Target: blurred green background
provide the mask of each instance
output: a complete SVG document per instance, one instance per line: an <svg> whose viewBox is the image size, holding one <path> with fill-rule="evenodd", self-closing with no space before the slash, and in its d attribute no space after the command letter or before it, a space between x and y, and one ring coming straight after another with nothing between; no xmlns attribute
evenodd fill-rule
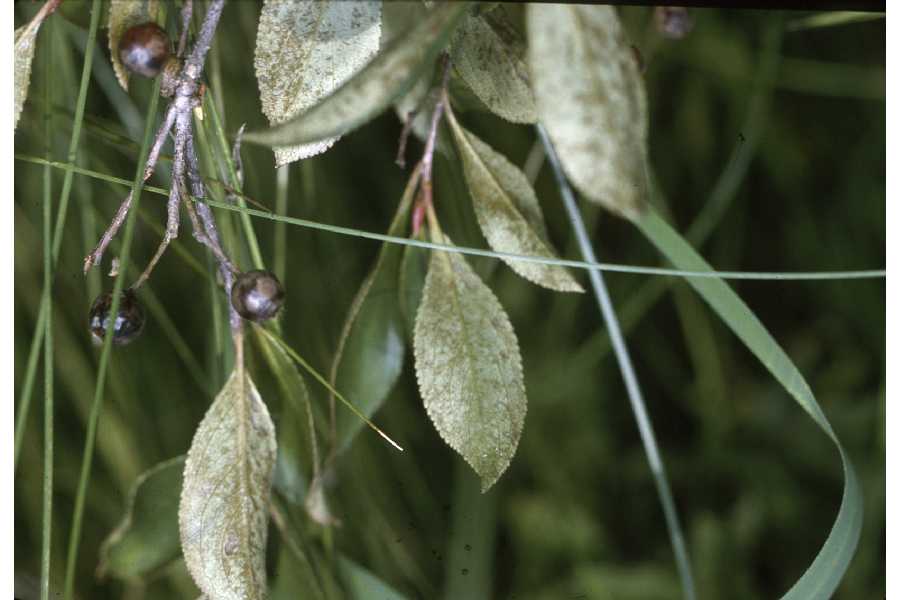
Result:
<svg viewBox="0 0 900 600"><path fill-rule="evenodd" d="M297 527L316 545L324 539L409 598L662 599L681 595L659 502L615 362L592 296L556 294L530 284L491 258L471 261L505 306L520 339L529 403L525 429L512 466L487 495L477 495L473 477L439 437L422 408L408 351L404 372L376 421L407 449L398 454L369 430L362 430L328 482L331 511L343 523L326 534L294 506ZM882 268L885 260L885 20L783 33L774 83L761 93L766 109L748 123L767 30L810 13L693 9L694 29L683 41L661 40L653 30L651 8L626 7L620 15L647 64L651 164L676 226L684 232L705 206L735 146L759 139L751 163L699 250L718 270L801 271ZM657 433L687 538L700 598L771 598L785 592L812 561L834 521L842 490L842 473L834 447L755 359L682 282L674 282L657 302L639 305L646 288L666 283L640 275L610 274L605 278L628 329L628 342ZM197 595L180 561L143 584L95 577L100 543L122 517L129 486L144 469L187 451L194 430L224 379L221 346L213 337L213 305L224 300L191 265L210 266L185 221L177 247L166 254L141 296L150 316L142 339L112 355L76 577L76 596L85 599L192 598ZM883 280L803 282L745 281L731 283L801 369L857 468L865 496L865 521L857 554L835 597L845 600L885 596L885 288ZM53 292L56 444L52 579L60 582L99 354L86 331L86 315L94 296L113 285L98 269L83 277L82 260L110 219L127 188L76 174ZM288 215L379 232L385 231L409 173L393 164L401 124L391 110L321 155L290 166ZM289 225L286 230L284 338L321 372L328 373L348 307L379 248L374 242ZM43 157L48 140L55 160L65 161L87 34L90 3L68 0L40 31L30 93L14 139L17 155ZM111 74L105 29L97 40L78 166L132 180L152 84L134 80L127 94ZM15 395L19 398L42 290L42 166L15 160ZM252 63L258 4L229 2L207 66L211 90L224 107L225 131L264 126ZM43 386L38 376L15 482L15 569L24 591L40 569ZM460 245L483 247L459 167L440 155L435 166L435 202L445 230ZM656 265L659 257L629 223L582 203L600 261ZM475 133L521 166L535 143L534 131L476 111L459 114ZM273 155L266 148L244 146L245 193L272 210L276 206ZM552 239L563 256L577 258L577 251L548 168L535 181ZM144 193L131 257L142 268L155 249L164 217L163 197ZM262 360L252 370L279 428L287 411ZM217 211L239 264L251 265L233 212ZM274 261L275 225L258 218L253 222L268 266ZM45 140L43 97L50 84L53 138ZM24 24L39 6L18 1L15 24ZM307 376L313 401L325 408L328 394ZM168 188L167 163L149 183ZM270 567L283 540L270 531ZM420 156L422 143L410 140L408 163ZM63 174L53 170L54 212ZM52 82L46 78L44 56L50 51Z"/></svg>

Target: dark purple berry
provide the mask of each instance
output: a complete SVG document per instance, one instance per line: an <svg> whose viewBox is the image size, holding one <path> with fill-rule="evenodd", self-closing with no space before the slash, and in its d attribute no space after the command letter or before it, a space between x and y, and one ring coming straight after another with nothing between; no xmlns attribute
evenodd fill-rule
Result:
<svg viewBox="0 0 900 600"><path fill-rule="evenodd" d="M121 296L117 315L114 321L114 328L112 340L114 344L125 345L137 338L143 329L145 321L144 312L133 291L125 290ZM89 314L89 327L94 343L102 344L111 320L110 313L112 302L112 292L104 292L92 304Z"/></svg>
<svg viewBox="0 0 900 600"><path fill-rule="evenodd" d="M165 31L155 23L149 22L130 27L123 34L119 42L119 58L123 65L130 71L151 78L158 75L168 60L171 52L169 38Z"/></svg>
<svg viewBox="0 0 900 600"><path fill-rule="evenodd" d="M273 273L262 270L252 270L238 275L232 287L231 296L232 305L238 314L245 319L257 322L265 321L276 316L283 305L284 295L283 287Z"/></svg>

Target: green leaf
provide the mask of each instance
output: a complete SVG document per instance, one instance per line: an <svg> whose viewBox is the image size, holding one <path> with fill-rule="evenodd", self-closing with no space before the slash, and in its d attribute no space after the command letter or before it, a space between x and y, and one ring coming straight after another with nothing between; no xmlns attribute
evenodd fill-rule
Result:
<svg viewBox="0 0 900 600"><path fill-rule="evenodd" d="M863 515L863 500L860 485L850 460L826 418L807 383L790 358L772 337L755 315L728 285L719 278L690 278L686 280L710 305L713 309L810 416L835 445L841 458L845 480L844 492L838 514L831 531L811 566L782 598L791 599L829 598L838 586L855 552L861 531ZM673 229L655 212L651 210L634 222L644 234L678 269L698 271L713 271L708 263Z"/></svg>
<svg viewBox="0 0 900 600"><path fill-rule="evenodd" d="M320 2L286 2L278 0L266 0L261 12L257 35L254 62L263 111L273 126L285 122L313 107L358 72L378 52L381 33L381 0L347 2L339 0ZM329 137L309 144L274 148L277 167L326 151L339 137Z"/></svg>
<svg viewBox="0 0 900 600"><path fill-rule="evenodd" d="M492 292L478 277L459 253L433 251L415 326L414 345L417 379L427 412L444 441L463 456L481 478L483 491L489 489L507 468L515 452L523 426L527 405L519 347L514 331L504 310ZM442 242L451 243L445 236Z"/></svg>
<svg viewBox="0 0 900 600"><path fill-rule="evenodd" d="M472 199L477 220L490 246L496 251L536 256L555 257L548 238L541 209L533 189L524 174L503 156L459 125L451 110L447 115L462 160L464 173ZM502 258L514 271L531 282L553 290L583 292L582 288L564 267Z"/></svg>
<svg viewBox="0 0 900 600"><path fill-rule="evenodd" d="M499 13L491 18L480 14L468 16L461 24L452 40L452 56L454 68L462 79L491 112L507 120L517 123L535 123L537 119L534 96L529 84L525 56L525 43Z"/></svg>
<svg viewBox="0 0 900 600"><path fill-rule="evenodd" d="M400 268L399 279L399 307L403 316L408 339L412 340L414 333L416 315L421 301L424 284L427 275L428 267L429 251L412 246L406 246L403 251Z"/></svg>
<svg viewBox="0 0 900 600"><path fill-rule="evenodd" d="M528 54L539 119L545 126L567 175L578 190L590 200L626 217L636 217L646 206L645 164L648 115L644 86L637 64L614 9L610 6L554 4L529 4L527 8Z"/></svg>
<svg viewBox="0 0 900 600"><path fill-rule="evenodd" d="M274 146L282 146L308 143L347 133L367 122L391 104L394 100L411 87L422 70L430 67L436 55L445 44L456 24L469 9L468 2L439 3L408 32L395 38L361 70L322 101L297 117L269 129L246 134L244 139L250 142Z"/></svg>
<svg viewBox="0 0 900 600"><path fill-rule="evenodd" d="M100 562L98 573L100 577L110 574L116 577L126 579L142 577L164 566L179 556L180 548L178 525L178 492L181 488L185 457L179 456L156 465L139 476L130 490L125 515L120 523L104 542L100 550Z"/></svg>
<svg viewBox="0 0 900 600"><path fill-rule="evenodd" d="M111 61L116 77L123 89L128 90L129 72L122 64L119 58L119 42L123 33L131 26L152 21L156 21L158 13L158 0L110 0L107 25L109 30L108 38Z"/></svg>
<svg viewBox="0 0 900 600"><path fill-rule="evenodd" d="M349 600L406 600L406 596L402 595L366 569L345 556L341 554L338 558L338 570L340 578L347 592Z"/></svg>
<svg viewBox="0 0 900 600"><path fill-rule="evenodd" d="M330 377L331 385L353 401L362 413L370 417L379 409L390 392L402 370L405 350L404 324L398 301L399 271L404 248L395 244L383 244L373 268L362 284L350 307L332 365ZM345 449L364 424L357 416L347 411L339 411L336 416L336 447L338 452ZM409 220L410 208L417 178L413 176L410 181L388 230L387 235L397 236L402 234Z"/></svg>
<svg viewBox="0 0 900 600"><path fill-rule="evenodd" d="M259 334L259 329L253 329L257 333L254 337L266 361L278 384L283 400L278 432L278 450L273 480L274 489L293 504L302 505L306 497L307 491L314 472L312 442L314 422L308 389L305 381L283 349L265 336Z"/></svg>
<svg viewBox="0 0 900 600"><path fill-rule="evenodd" d="M233 373L213 403L196 431L186 460L179 514L181 541L186 564L198 588L212 600L262 600L266 594L265 554L269 497L276 454L275 430L267 409L249 376L240 366Z"/></svg>

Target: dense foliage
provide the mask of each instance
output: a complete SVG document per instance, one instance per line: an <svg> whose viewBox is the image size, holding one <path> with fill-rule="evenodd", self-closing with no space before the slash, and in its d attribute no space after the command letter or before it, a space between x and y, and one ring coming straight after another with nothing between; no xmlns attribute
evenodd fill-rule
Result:
<svg viewBox="0 0 900 600"><path fill-rule="evenodd" d="M268 435L266 405L279 440L266 558L270 597L366 598L376 586L388 586L404 598L674 598L681 593L663 515L604 326L591 295L552 291L589 287L585 270L533 271L491 258L432 253L255 217L251 222L265 266L277 274L287 292L278 328L249 330L245 361L254 381L237 391L227 327L227 303L208 252L184 230L138 295L147 313L142 338L112 351L73 580L78 598L195 598L199 593L181 557L177 524L157 517L178 510L172 502L192 440L222 433L197 428L212 403L245 393ZM647 151L659 208L717 270L820 271L882 268L885 242L884 20L795 29L808 14L696 9L692 32L677 42L660 35L652 8L620 8L623 27L641 55L649 116ZM844 485L837 453L805 413L684 281L655 275L606 274L656 431L685 533L699 598L780 597L813 561L834 521ZM110 59L107 28L96 42L76 165L94 175L76 173L52 285L55 433L51 590L62 589L71 523L101 352L92 342L87 317L93 299L112 288L108 263L82 276L82 258L91 250L133 180L154 83L133 78L124 92ZM856 468L866 505L860 543L836 598L884 597L885 293L882 280L729 282L803 373ZM27 99L15 133L15 393L20 410L44 281L42 245L45 174L41 156L64 163L73 131L91 2L66 0L38 33ZM431 296L431 307L445 301L439 279L461 271L478 307L499 330L498 352L516 345L527 398L527 418L514 424L515 442L475 476L426 412L434 396L415 374L429 359L419 349L460 333L433 314L415 319L408 308ZM276 170L271 148L243 144L243 189L250 207L360 230L408 235L404 188L424 145L411 135L404 169L394 164L402 123L391 108L320 153ZM533 108L500 118L484 110L463 59L450 82L454 112L439 133L434 165L434 205L444 234L459 246L484 248L491 213L468 197L473 180L498 167L493 151L530 174L537 142L534 128L508 121L527 120ZM253 2L227 4L206 65L207 110L195 133L204 177L230 182L226 159L240 125L259 132L275 122L253 66L261 8ZM41 562L43 378L38 368L15 475L17 597L35 598ZM581 204L600 261L639 265L660 265L659 255L631 223L589 201ZM544 165L533 182L544 229L528 242L568 258L580 258L551 170ZM353 402L386 384L387 400L372 420L405 450L399 453L337 402L337 459L329 465L329 390L296 365L302 357ZM164 197L145 189L136 225L129 276L132 280L155 250L165 221ZM256 262L240 214L219 209L215 214L232 259L247 270ZM390 318L405 350L373 377L360 357L392 352L367 343L385 335L382 318ZM344 335L361 284L376 301L356 316L368 328L356 338ZM134 503L136 534L121 526L135 481L156 504ZM166 155L149 185L169 188L172 158ZM64 170L49 170L54 220ZM19 1L15 26L27 24L40 7ZM310 453L306 401L318 431L318 457ZM525 30L522 7L503 6L514 28ZM167 19L175 32L179 5L171 4ZM211 185L212 200L227 200L222 186ZM281 150L283 163L310 153ZM207 3L198 1L193 24L198 27ZM366 279L377 263L391 274ZM460 389L449 373L445 388Z"/></svg>

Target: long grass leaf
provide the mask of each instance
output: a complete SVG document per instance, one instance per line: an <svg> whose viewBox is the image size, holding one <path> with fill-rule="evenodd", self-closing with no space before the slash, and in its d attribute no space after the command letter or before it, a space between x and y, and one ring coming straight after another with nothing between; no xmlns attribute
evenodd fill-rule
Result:
<svg viewBox="0 0 900 600"><path fill-rule="evenodd" d="M54 447L54 396L54 374L52 326L52 311L49 306L45 313L44 332L44 453L42 503L41 579L40 586L41 600L48 600L50 595L50 575L54 465L53 459ZM46 164L43 169L43 291L42 300L48 303L52 295L53 269L51 232L52 210L52 171ZM45 92L44 96L45 140L48 158L52 154L53 124L48 108L51 104L52 88L49 84L52 74L52 47L57 27L51 27L51 36L47 37L44 52ZM53 19L51 25L57 22Z"/></svg>
<svg viewBox="0 0 900 600"><path fill-rule="evenodd" d="M862 527L863 503L861 488L850 460L804 378L790 358L772 337L756 316L728 285L719 279L688 278L688 282L763 364L833 442L840 456L844 473L845 485L839 512L829 535L810 567L782 598L787 599L804 599L827 598L836 588L853 557ZM649 211L635 223L642 232L671 263L682 269L713 271L707 262L670 226L654 211Z"/></svg>
<svg viewBox="0 0 900 600"><path fill-rule="evenodd" d="M276 214L271 212L238 206L213 200L204 200L209 206L277 222L354 237L415 247L470 255L562 266L582 269L622 273L674 277L770 281L812 281L886 278L886 270L877 268L856 270L796 272L752 271L695 271L679 269L584 261L525 255L430 242L413 238L399 237ZM51 162L51 166L76 172L114 183L125 184L125 180L112 176L76 167L65 163ZM22 155L15 155L15 159L38 164L46 164L45 159ZM146 190L155 194L168 195L167 190L147 185Z"/></svg>
<svg viewBox="0 0 900 600"><path fill-rule="evenodd" d="M67 155L67 163L74 164L76 160L90 79L92 60L99 23L101 0L94 0L91 9L91 18L80 83L71 137ZM55 267L61 245L73 175L73 171L66 171L58 205L57 218L52 241L51 260L50 265ZM20 409L16 417L15 432L14 471L17 467L22 438L30 406L30 395L35 371L29 369L26 373L26 377L20 402ZM50 299L49 294L41 298L40 314L33 337L33 353L38 354L44 341L44 329L48 318ZM52 105L48 100L45 104L47 108ZM29 357L29 367L33 363ZM49 85L49 77L45 84ZM54 29L54 38L57 35Z"/></svg>

